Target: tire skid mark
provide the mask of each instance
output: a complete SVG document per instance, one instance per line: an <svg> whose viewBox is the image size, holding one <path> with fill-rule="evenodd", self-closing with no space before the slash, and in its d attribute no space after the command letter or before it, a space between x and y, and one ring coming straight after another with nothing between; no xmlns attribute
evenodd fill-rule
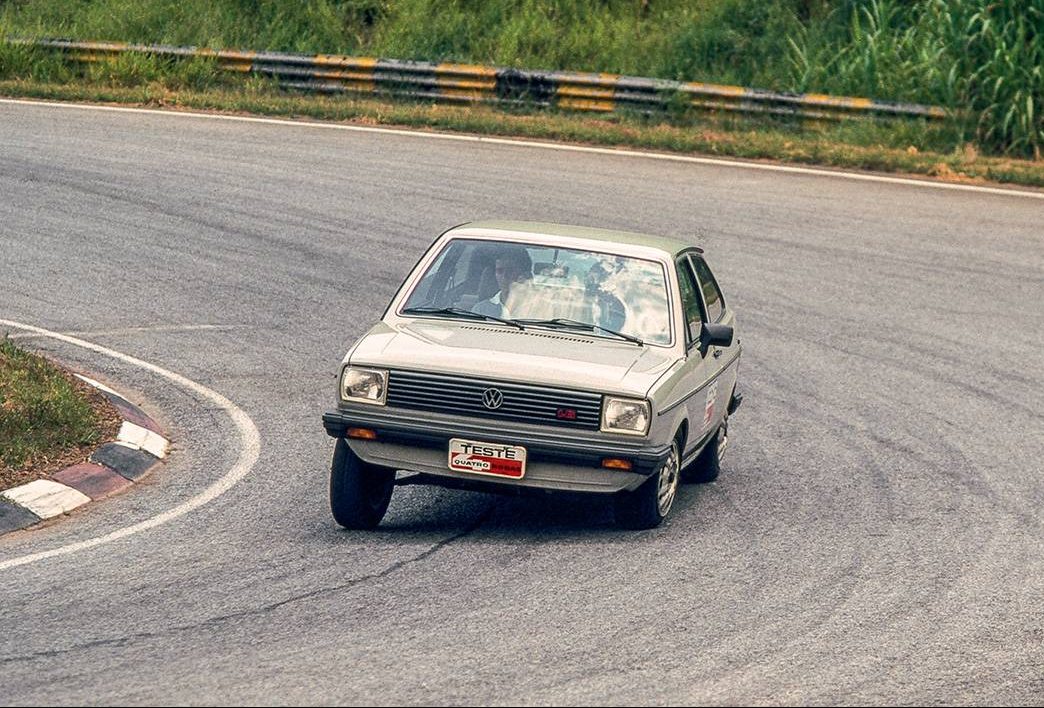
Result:
<svg viewBox="0 0 1044 708"><path fill-rule="evenodd" d="M859 601L869 592L862 584L885 576L897 563L902 564L914 548L915 539L903 536L894 522L907 525L916 519L897 516L900 506L888 463L881 458L875 439L863 439L850 433L865 433L870 429L841 416L828 416L828 421L797 413L791 423L821 427L837 440L833 443L856 455L875 496L866 500L889 523L863 539L849 534L844 540L851 541L854 557L836 565L828 576L817 575L810 585L790 599L818 609L799 618L768 612L752 617L750 622L761 635L779 638L782 643L770 645L738 662L730 662L717 670L713 678L689 687L710 700L725 697L737 701L743 689L761 681L758 695L764 695L765 676L786 686L792 683L787 673L802 673L802 666L836 666L837 676L826 682L830 687L825 696L848 695L840 688L854 682L862 687L880 681L881 673L896 661L894 655L874 660L870 668L851 657L841 662L832 654L835 643L816 640L817 633L849 631L871 623L878 633L885 627L893 628L922 611L923 603L918 593L947 593L964 580L969 571L929 563L936 571L932 577L935 582L911 588L896 588L894 601L878 603L872 616L865 615L866 607ZM763 391L756 396L788 410L806 410L805 405L793 406L796 396L814 397L798 387L777 393ZM912 655L925 637L910 637L898 651L903 658ZM997 538L973 538L979 545L978 554ZM949 443L942 443L946 450L965 457ZM718 645L717 652L732 653L728 646ZM773 384L786 389L786 382L776 379ZM824 586L820 583L828 577L837 582ZM835 600L829 604L822 601L827 594Z"/></svg>
<svg viewBox="0 0 1044 708"><path fill-rule="evenodd" d="M295 603L346 590L374 581L379 581L407 567L421 562L433 556L451 544L474 533L490 518L499 500L493 500L486 509L461 531L437 542L414 556L392 563L380 571L363 575L333 586L316 589L258 607L211 617L198 622L172 627L162 631L133 633L121 637L94 640L58 649L54 649L7 657L0 657L0 666L33 661L39 659L48 659L89 649L111 647L124 647L136 641L168 637L183 633L216 628L227 622L253 617L258 617Z"/></svg>

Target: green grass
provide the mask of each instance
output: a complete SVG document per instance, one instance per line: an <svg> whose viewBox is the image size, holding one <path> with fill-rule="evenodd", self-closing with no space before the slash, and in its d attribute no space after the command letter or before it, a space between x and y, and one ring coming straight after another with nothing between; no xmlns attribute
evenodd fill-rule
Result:
<svg viewBox="0 0 1044 708"><path fill-rule="evenodd" d="M599 71L682 80L730 83L777 90L807 91L944 105L954 114L951 150L973 141L981 152L1040 158L1044 137L1044 0L713 0L327 0L68 0L0 0L0 35L69 37L84 39L360 55L436 61L459 61L533 69ZM24 70L6 76L25 76Z"/></svg>
<svg viewBox="0 0 1044 708"><path fill-rule="evenodd" d="M0 473L5 469L16 471L59 457L66 451L99 442L106 431L89 401L68 376L44 359L20 349L6 338L0 341Z"/></svg>
<svg viewBox="0 0 1044 708"><path fill-rule="evenodd" d="M190 89L199 90L222 85L232 85L242 79L223 72L214 59L205 57L182 59L164 58L138 53L122 53L106 60L79 65L64 60L62 54L26 45L13 44L0 41L0 79L25 79L47 83L79 82L94 85L129 87L142 86L159 82L171 89Z"/></svg>

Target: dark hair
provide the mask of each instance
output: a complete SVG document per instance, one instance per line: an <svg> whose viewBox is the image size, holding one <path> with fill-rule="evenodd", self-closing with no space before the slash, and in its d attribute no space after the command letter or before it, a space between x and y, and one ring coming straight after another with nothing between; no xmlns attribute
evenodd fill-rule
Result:
<svg viewBox="0 0 1044 708"><path fill-rule="evenodd" d="M506 247L499 250L496 254L495 260L506 260L511 262L519 269L521 273L527 277L531 277L533 265L532 260L527 250L523 247Z"/></svg>

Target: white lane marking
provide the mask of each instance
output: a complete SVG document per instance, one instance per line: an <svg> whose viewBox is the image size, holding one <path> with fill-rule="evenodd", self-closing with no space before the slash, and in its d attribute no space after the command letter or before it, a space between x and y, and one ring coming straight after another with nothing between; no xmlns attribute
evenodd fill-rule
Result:
<svg viewBox="0 0 1044 708"><path fill-rule="evenodd" d="M86 341L23 323L0 319L0 326L28 331L92 351L146 370L189 390L219 407L229 416L237 428L240 444L239 455L233 466L219 479L197 495L171 509L142 521L103 535L57 548L0 561L0 571L52 557L73 553L112 542L162 525L209 503L230 489L246 475L257 461L260 451L260 436L254 423L244 411L222 395L181 375L123 353Z"/></svg>
<svg viewBox="0 0 1044 708"><path fill-rule="evenodd" d="M11 501L28 509L42 519L47 519L70 511L90 501L90 498L81 492L66 485L50 480L40 479L23 485L6 490L1 494Z"/></svg>
<svg viewBox="0 0 1044 708"><path fill-rule="evenodd" d="M388 128L307 121L152 109L16 99L0 99L0 104L26 105L73 109L136 113L140 114L255 123L359 132L444 140L458 141L607 155L719 166L904 185L926 188L942 189L1044 199L1044 191L1034 191L942 182L925 179L917 179L783 165L623 149L564 144L518 139L421 131L402 128Z"/></svg>
<svg viewBox="0 0 1044 708"><path fill-rule="evenodd" d="M214 330L221 331L241 328L236 325L205 325L168 325L132 327L117 329L89 331L66 331L61 334L75 337L98 336L117 336L129 334L161 332L178 332L187 331ZM12 339L23 339L44 336L29 332L17 333L8 336Z"/></svg>
<svg viewBox="0 0 1044 708"><path fill-rule="evenodd" d="M165 438L152 431L138 425L130 421L124 421L121 426L117 437L118 441L130 443L160 459L165 458L169 443Z"/></svg>

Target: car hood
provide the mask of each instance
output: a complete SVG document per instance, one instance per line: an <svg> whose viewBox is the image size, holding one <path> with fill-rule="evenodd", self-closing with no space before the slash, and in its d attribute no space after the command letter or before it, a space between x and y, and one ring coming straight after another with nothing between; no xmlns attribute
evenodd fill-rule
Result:
<svg viewBox="0 0 1044 708"><path fill-rule="evenodd" d="M452 374L612 393L619 393L643 397L675 360L671 349L637 345L621 340L577 335L569 331L529 327L524 331L512 327L476 322L419 320L393 325L382 322L373 327L353 348L348 357L352 364Z"/></svg>

